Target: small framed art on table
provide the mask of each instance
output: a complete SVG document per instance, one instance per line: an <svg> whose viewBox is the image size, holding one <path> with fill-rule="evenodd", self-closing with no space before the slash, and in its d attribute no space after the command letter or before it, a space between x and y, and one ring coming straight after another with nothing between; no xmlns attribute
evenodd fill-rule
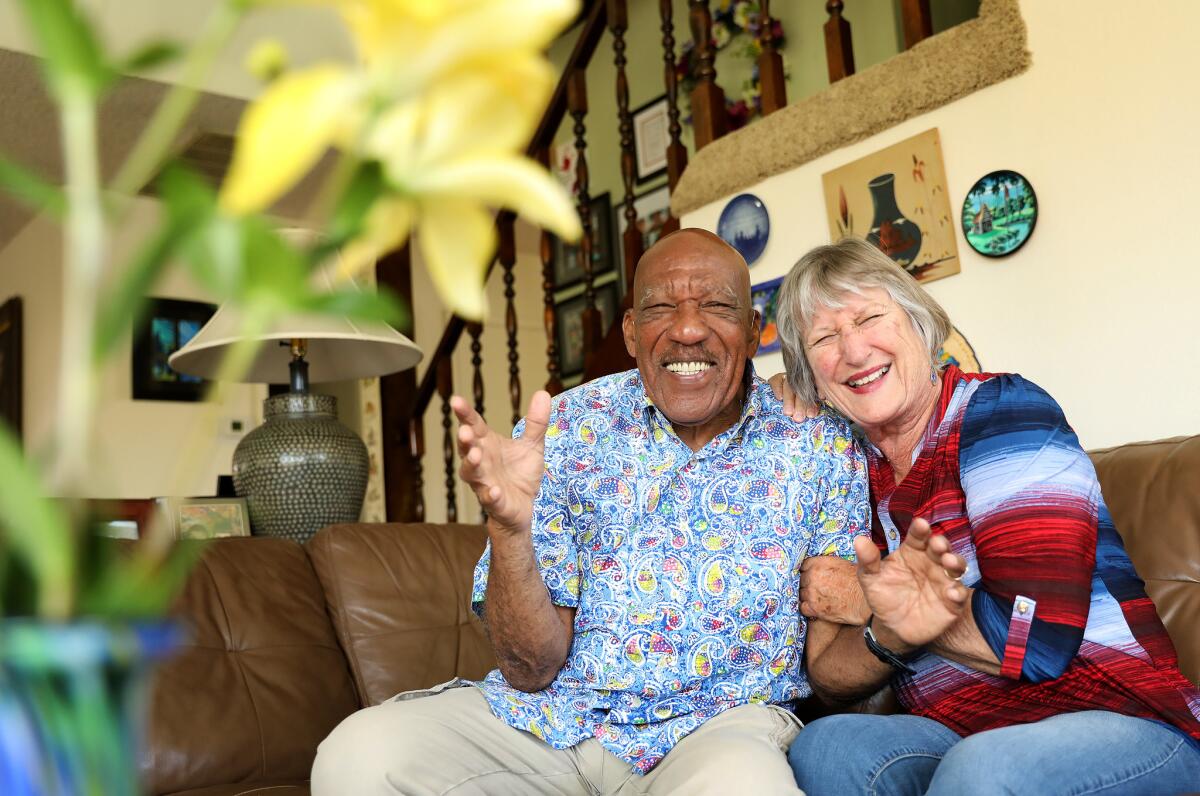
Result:
<svg viewBox="0 0 1200 796"><path fill-rule="evenodd" d="M159 507L165 514L173 538L182 540L193 539L208 539L250 535L246 498L158 498Z"/></svg>

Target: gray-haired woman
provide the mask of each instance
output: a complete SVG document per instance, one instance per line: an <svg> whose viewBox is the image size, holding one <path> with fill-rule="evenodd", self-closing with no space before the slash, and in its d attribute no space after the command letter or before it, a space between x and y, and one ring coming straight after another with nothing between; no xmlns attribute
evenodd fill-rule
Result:
<svg viewBox="0 0 1200 796"><path fill-rule="evenodd" d="M857 539L858 571L810 568L802 574L802 602L813 618L806 650L810 680L817 693L833 701L857 698L891 681L908 716L835 715L815 721L801 732L788 754L799 785L809 793L1066 793L1111 787L1122 793L1175 793L1200 784L1200 693L1179 671L1173 646L1143 589L1105 506L1094 470L1054 399L1016 374L967 374L952 366L939 370L936 355L951 328L945 311L887 256L862 240L848 239L812 250L798 261L781 286L777 316L789 386L784 402L819 402L856 423L865 437L874 512L873 539ZM910 533L923 541L928 533L928 546L959 556L915 556L901 542ZM960 585L952 582L956 560L966 562Z"/></svg>

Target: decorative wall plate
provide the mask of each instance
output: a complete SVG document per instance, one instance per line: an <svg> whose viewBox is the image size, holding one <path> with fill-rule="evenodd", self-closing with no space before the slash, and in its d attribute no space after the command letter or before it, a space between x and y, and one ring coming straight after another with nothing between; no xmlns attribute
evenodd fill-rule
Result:
<svg viewBox="0 0 1200 796"><path fill-rule="evenodd" d="M964 199L961 214L962 229L967 242L976 252L989 257L1001 257L1014 253L1028 240L1036 224L1038 213L1038 205L1036 195L1030 183L1023 175L1011 170L998 170L985 175L974 184Z"/></svg>
<svg viewBox="0 0 1200 796"><path fill-rule="evenodd" d="M737 250L744 258L748 266L753 264L762 254L766 246L770 230L769 216L763 202L757 197L751 194L740 194L729 201L721 213L717 226L717 234Z"/></svg>

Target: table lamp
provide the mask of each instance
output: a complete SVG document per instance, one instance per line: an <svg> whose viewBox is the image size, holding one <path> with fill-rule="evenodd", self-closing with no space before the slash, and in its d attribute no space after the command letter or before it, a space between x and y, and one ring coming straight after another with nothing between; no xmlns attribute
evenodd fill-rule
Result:
<svg viewBox="0 0 1200 796"><path fill-rule="evenodd" d="M233 456L233 476L237 496L246 498L253 532L304 542L326 525L359 521L368 478L368 455L363 441L337 419L336 398L309 392L309 382L338 381L384 375L415 366L423 354L413 342L386 324L354 322L344 317L292 315L279 318L267 331L252 338L263 343L241 382L290 384L290 391L264 400L264 423L243 437ZM244 339L238 311L225 304L187 344L168 359L171 367L179 372L214 379L227 350Z"/></svg>

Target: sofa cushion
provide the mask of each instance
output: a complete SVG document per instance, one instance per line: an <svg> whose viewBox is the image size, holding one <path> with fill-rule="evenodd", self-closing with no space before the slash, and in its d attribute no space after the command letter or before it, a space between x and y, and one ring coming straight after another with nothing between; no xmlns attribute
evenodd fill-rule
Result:
<svg viewBox="0 0 1200 796"><path fill-rule="evenodd" d="M1200 435L1129 444L1091 452L1105 500L1129 554L1178 651L1181 671L1194 683L1200 683L1200 609Z"/></svg>
<svg viewBox="0 0 1200 796"><path fill-rule="evenodd" d="M481 623L470 609L471 572L487 541L484 529L476 524L340 524L323 529L308 544L309 554L324 589L330 615L349 664L363 706L375 705L402 691L424 688L458 677L480 679L496 664Z"/></svg>
<svg viewBox="0 0 1200 796"><path fill-rule="evenodd" d="M318 743L346 716L359 707L350 675L327 615L322 590L303 548L291 541L268 538L235 538L211 541L191 575L174 611L190 625L191 639L181 653L160 667L151 686L148 736L141 762L143 781L148 792L163 793L235 783L294 782L307 780Z"/></svg>

